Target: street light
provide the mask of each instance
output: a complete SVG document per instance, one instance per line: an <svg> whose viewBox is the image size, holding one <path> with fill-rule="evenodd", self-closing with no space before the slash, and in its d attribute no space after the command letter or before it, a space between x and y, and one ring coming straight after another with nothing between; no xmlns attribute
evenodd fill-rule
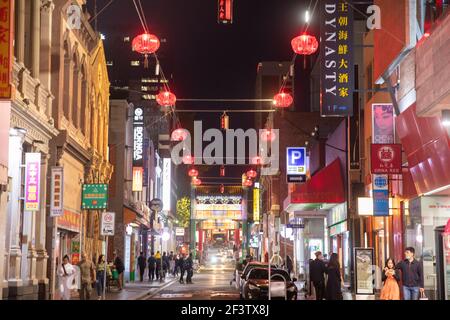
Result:
<svg viewBox="0 0 450 320"><path fill-rule="evenodd" d="M450 128L450 110L442 110L442 122L443 126L448 127L446 128Z"/></svg>

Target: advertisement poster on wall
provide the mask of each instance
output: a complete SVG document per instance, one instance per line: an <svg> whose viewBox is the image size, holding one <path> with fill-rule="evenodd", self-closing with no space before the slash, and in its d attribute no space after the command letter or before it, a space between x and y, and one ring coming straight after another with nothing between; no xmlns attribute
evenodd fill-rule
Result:
<svg viewBox="0 0 450 320"><path fill-rule="evenodd" d="M355 248L355 274L356 294L370 295L374 295L375 284L374 279L373 268L374 262L373 264L374 248Z"/></svg>
<svg viewBox="0 0 450 320"><path fill-rule="evenodd" d="M394 114L394 109L392 104L372 104L372 143L377 144L395 144L395 137Z"/></svg>

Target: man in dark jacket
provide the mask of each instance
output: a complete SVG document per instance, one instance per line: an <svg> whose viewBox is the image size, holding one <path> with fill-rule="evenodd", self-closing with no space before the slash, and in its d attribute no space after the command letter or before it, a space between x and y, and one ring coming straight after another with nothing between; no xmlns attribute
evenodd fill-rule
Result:
<svg viewBox="0 0 450 320"><path fill-rule="evenodd" d="M140 281L143 282L145 269L146 267L146 260L143 254L143 252L140 252L140 255L137 260L139 268L140 276Z"/></svg>
<svg viewBox="0 0 450 320"><path fill-rule="evenodd" d="M185 260L185 264L184 265L187 272L186 283L188 284L192 284L193 268L193 264L192 253L190 253L188 258Z"/></svg>
<svg viewBox="0 0 450 320"><path fill-rule="evenodd" d="M114 268L117 270L118 274L118 288L120 292L123 288L123 273L125 269L124 263L123 262L119 255L118 249L113 252L114 260Z"/></svg>
<svg viewBox="0 0 450 320"><path fill-rule="evenodd" d="M319 251L315 253L316 259L310 262L310 280L313 284L315 289L316 295L316 300L323 300L325 291L325 280L324 275L326 270L326 266L324 262L323 263L323 258L322 253Z"/></svg>
<svg viewBox="0 0 450 320"><path fill-rule="evenodd" d="M179 281L180 283L184 283L185 266L185 256L186 255L182 254L179 259L180 276L180 280Z"/></svg>
<svg viewBox="0 0 450 320"><path fill-rule="evenodd" d="M149 274L149 281L153 281L155 276L156 260L155 255L154 257L154 252L152 252L150 257L149 258L147 262L148 262Z"/></svg>
<svg viewBox="0 0 450 320"><path fill-rule="evenodd" d="M404 300L419 300L419 294L422 294L424 291L424 279L422 263L416 260L414 256L415 254L415 249L411 247L407 247L405 250L405 257L406 259L400 262L396 265L395 269L402 271L403 294Z"/></svg>

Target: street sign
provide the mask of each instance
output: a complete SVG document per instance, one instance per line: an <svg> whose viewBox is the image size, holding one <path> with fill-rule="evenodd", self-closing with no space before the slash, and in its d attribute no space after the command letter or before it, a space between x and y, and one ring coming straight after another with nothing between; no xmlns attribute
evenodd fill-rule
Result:
<svg viewBox="0 0 450 320"><path fill-rule="evenodd" d="M101 235L104 236L114 236L115 230L115 213L113 212L103 212L102 214L101 227Z"/></svg>
<svg viewBox="0 0 450 320"><path fill-rule="evenodd" d="M298 183L306 181L306 170L307 172L306 163L306 148L302 147L288 147L287 150L287 183Z"/></svg>
<svg viewBox="0 0 450 320"><path fill-rule="evenodd" d="M402 174L402 144L371 144L371 174Z"/></svg>
<svg viewBox="0 0 450 320"><path fill-rule="evenodd" d="M389 186L388 175L373 175L373 210L374 216L389 216Z"/></svg>
<svg viewBox="0 0 450 320"><path fill-rule="evenodd" d="M159 199L155 198L156 199L151 200L150 205L150 209L153 211L160 212L162 210L163 206L163 202Z"/></svg>
<svg viewBox="0 0 450 320"><path fill-rule="evenodd" d="M286 226L287 228L296 229L304 229L305 227L305 225L303 224L287 224Z"/></svg>
<svg viewBox="0 0 450 320"><path fill-rule="evenodd" d="M82 201L82 209L91 209L95 210L100 209L106 209L108 200L108 184L83 184Z"/></svg>

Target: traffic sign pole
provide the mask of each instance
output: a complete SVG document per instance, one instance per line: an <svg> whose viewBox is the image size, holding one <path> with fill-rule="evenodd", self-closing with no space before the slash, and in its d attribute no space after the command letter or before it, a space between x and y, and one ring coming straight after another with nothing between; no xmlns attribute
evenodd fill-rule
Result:
<svg viewBox="0 0 450 320"><path fill-rule="evenodd" d="M105 242L106 240L105 249L105 258L104 273L104 277L103 282L104 280L103 289L103 300L106 300L106 287L107 269L107 265L108 261L107 257L108 253L108 241L109 237L107 236L105 236Z"/></svg>

